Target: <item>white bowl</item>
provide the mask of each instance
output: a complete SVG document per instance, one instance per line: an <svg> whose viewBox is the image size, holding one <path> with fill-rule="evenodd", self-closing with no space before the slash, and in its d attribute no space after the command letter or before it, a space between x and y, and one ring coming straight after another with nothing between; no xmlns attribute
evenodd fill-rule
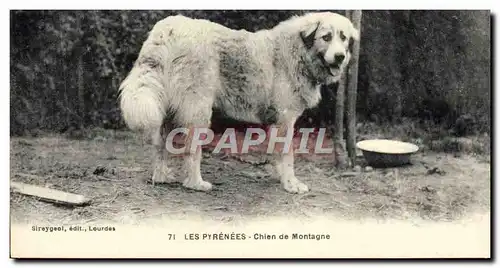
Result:
<svg viewBox="0 0 500 268"><path fill-rule="evenodd" d="M390 167L399 166L410 163L410 155L416 153L419 148L417 145L411 143L403 142L395 140L381 139L375 139L371 140L367 140L361 141L356 144L357 148L361 150L366 161L370 165L376 167Z"/></svg>

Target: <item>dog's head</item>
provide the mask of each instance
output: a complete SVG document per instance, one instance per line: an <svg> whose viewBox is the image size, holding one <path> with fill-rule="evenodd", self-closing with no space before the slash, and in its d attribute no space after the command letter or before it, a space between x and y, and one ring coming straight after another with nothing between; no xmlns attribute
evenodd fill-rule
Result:
<svg viewBox="0 0 500 268"><path fill-rule="evenodd" d="M324 70L320 73L326 73L329 77L325 78L336 83L339 80L341 75L351 58L352 46L354 42L359 41L359 30L355 29L351 21L345 17L339 14L328 12L323 13L313 13L306 15L303 27L300 32L301 38L309 54L312 58L314 65L320 65L319 68Z"/></svg>

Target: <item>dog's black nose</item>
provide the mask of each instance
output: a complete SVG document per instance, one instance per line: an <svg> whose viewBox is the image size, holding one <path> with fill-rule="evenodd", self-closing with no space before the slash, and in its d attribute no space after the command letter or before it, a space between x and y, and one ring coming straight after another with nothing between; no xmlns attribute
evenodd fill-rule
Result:
<svg viewBox="0 0 500 268"><path fill-rule="evenodd" d="M345 58L345 55L343 54L335 54L334 58L335 62L335 63L339 64L343 62Z"/></svg>

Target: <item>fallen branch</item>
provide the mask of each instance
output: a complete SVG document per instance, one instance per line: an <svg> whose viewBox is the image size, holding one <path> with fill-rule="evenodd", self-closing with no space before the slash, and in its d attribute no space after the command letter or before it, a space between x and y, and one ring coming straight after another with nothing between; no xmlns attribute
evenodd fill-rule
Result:
<svg viewBox="0 0 500 268"><path fill-rule="evenodd" d="M340 174L340 177L355 177L360 175L362 173L358 172L344 172Z"/></svg>

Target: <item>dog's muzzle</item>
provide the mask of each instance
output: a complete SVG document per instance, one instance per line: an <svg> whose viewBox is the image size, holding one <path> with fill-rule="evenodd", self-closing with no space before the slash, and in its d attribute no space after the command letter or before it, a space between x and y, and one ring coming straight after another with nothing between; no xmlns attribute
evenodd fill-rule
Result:
<svg viewBox="0 0 500 268"><path fill-rule="evenodd" d="M323 65L329 74L335 77L340 76L341 72L341 65L345 58L345 55L335 55L335 57L334 62L330 63L327 62L324 57L325 56L320 53L318 55Z"/></svg>
<svg viewBox="0 0 500 268"><path fill-rule="evenodd" d="M327 65L328 72L333 76L339 76L341 72L341 64L336 63L332 63Z"/></svg>
<svg viewBox="0 0 500 268"><path fill-rule="evenodd" d="M334 55L334 62L329 64L329 71L331 75L336 76L340 75L342 63L344 62L346 56L344 55L346 54L339 53Z"/></svg>
<svg viewBox="0 0 500 268"><path fill-rule="evenodd" d="M329 74L335 77L340 76L341 72L340 68L328 68L328 72L331 73Z"/></svg>

